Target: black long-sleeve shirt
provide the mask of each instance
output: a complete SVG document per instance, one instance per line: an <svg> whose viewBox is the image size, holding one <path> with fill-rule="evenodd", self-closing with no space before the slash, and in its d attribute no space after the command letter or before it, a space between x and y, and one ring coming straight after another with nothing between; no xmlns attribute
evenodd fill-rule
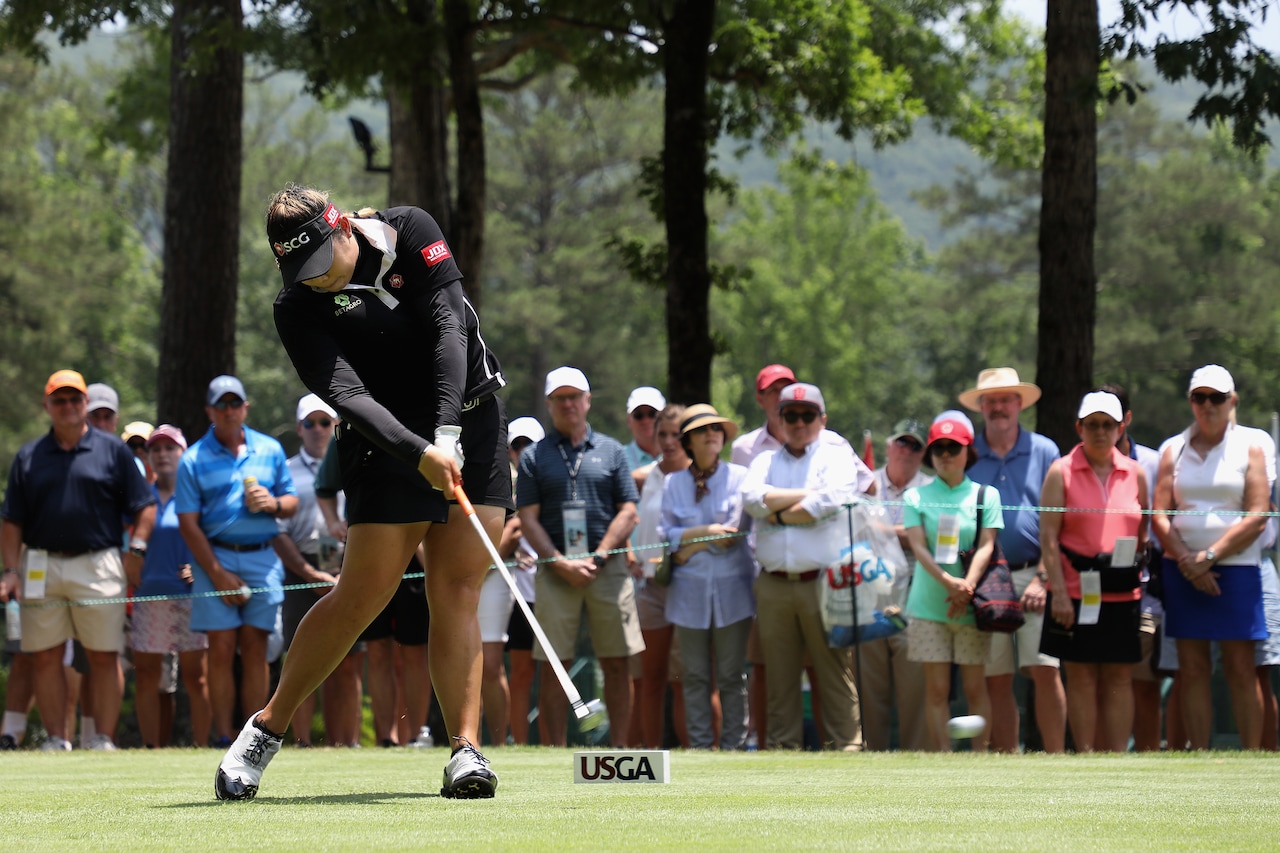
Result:
<svg viewBox="0 0 1280 853"><path fill-rule="evenodd" d="M505 384L498 361L480 336L478 316L463 294L460 272L436 221L420 208L398 206L351 222L360 251L351 284L340 292L320 292L299 283L282 288L273 308L278 334L304 385L331 405L362 434L389 453L415 467L438 426L459 425L463 404L499 390Z"/></svg>

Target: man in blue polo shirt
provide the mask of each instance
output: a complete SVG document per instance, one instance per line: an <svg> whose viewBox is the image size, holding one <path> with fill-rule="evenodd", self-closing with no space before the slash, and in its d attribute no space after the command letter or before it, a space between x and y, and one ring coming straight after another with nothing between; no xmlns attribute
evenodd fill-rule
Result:
<svg viewBox="0 0 1280 853"><path fill-rule="evenodd" d="M114 750L113 737L122 701L117 659L124 640L126 567L132 575L140 571L147 541L155 522L155 497L134 463L132 454L119 438L90 426L87 417L87 388L81 373L62 369L51 376L45 386L44 407L53 424L48 434L22 447L12 462L0 525L0 553L3 557L3 574L0 578L0 601L15 597L34 603L41 599L56 605L22 609L22 650L33 655L36 700L49 737L44 750L71 750L67 722L67 685L61 665L66 639L74 637L83 644L93 678L92 694L84 697L86 713L97 721L97 733L88 744L91 749ZM121 559L125 516L135 519L130 551ZM67 607L66 603L117 598L117 603Z"/></svg>
<svg viewBox="0 0 1280 853"><path fill-rule="evenodd" d="M278 531L277 519L291 517L297 510L297 496L280 442L245 426L249 405L242 383L232 375L213 378L207 390L206 411L212 427L182 455L179 467L175 497L181 533L196 561L193 571L192 629L209 634L209 692L216 743L228 742L239 727L232 719L236 693L232 666L238 648L242 663L240 691L244 714L264 706L268 695L267 638L274 628L283 595L283 567L271 544ZM246 588L253 593L211 596L214 591L234 591Z"/></svg>
<svg viewBox="0 0 1280 853"><path fill-rule="evenodd" d="M1019 741L1019 713L1012 689L1016 670L1031 678L1035 686L1034 710L1045 752L1063 752L1065 742L1066 702L1057 659L1039 652L1048 577L1040 564L1039 513L1032 510L1008 510L1009 506L1039 507L1041 490L1048 470L1061 454L1051 439L1020 427L1018 414L1038 400L1042 391L1032 383L1020 382L1016 370L1005 367L982 370L976 386L958 395L962 405L983 415L984 429L975 439L978 461L966 472L975 483L997 486L1004 506L1005 526L998 537L1010 567L1026 618L1024 626L1013 635L995 633L986 667L987 685L991 703L990 748L1002 752L1017 752Z"/></svg>
<svg viewBox="0 0 1280 853"><path fill-rule="evenodd" d="M604 701L609 714L612 744L623 747L629 727L633 697L628 658L644 650L633 589L623 554L604 555L624 546L637 520L638 495L623 446L613 438L593 431L586 420L591 401L590 386L582 370L561 366L546 375L545 391L554 429L521 455L516 502L524 535L542 558L552 561L542 566L536 577L538 617L552 647L570 666L582 610L585 604L592 641L604 675ZM547 745L565 745L568 702L562 690L548 687L540 693L540 729ZM533 655L542 662L542 685L554 685L557 679L540 644Z"/></svg>

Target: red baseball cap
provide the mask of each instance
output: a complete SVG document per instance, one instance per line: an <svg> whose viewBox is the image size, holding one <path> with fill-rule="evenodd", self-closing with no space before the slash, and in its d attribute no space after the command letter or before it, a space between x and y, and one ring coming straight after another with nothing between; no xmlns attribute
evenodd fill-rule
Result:
<svg viewBox="0 0 1280 853"><path fill-rule="evenodd" d="M760 392L776 382L780 379L784 379L791 383L797 382L795 375L789 367L781 364L771 364L761 369L757 375L756 382L756 391Z"/></svg>

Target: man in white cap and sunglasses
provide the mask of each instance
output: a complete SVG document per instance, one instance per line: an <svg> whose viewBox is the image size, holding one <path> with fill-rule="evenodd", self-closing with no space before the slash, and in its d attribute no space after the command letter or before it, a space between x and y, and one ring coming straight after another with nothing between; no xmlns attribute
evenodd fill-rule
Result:
<svg viewBox="0 0 1280 853"><path fill-rule="evenodd" d="M763 570L756 582L757 614L766 672L769 747L795 750L804 747L800 677L807 650L822 701L822 731L818 734L825 749L858 750L862 743L858 703L854 684L851 649L830 649L821 623L818 582L820 571L837 560L848 537L842 507L874 484L874 476L847 446L833 445L820 440L827 421L824 397L816 386L797 382L782 388L778 403L786 441L780 449L763 452L752 461L743 488L746 511L758 520L756 557Z"/></svg>
<svg viewBox="0 0 1280 853"><path fill-rule="evenodd" d="M1012 510L1008 507L1038 507L1041 489L1049 469L1061 454L1054 441L1020 426L1018 415L1041 397L1039 386L1021 381L1014 368L1000 367L981 370L976 386L958 395L962 405L983 415L984 427L974 441L978 460L967 472L973 482L997 487L1005 507L1005 527L999 532L999 541L1009 563L1026 618L1025 625L1014 634L994 634L986 670L988 690L991 703L990 748L999 752L1018 752L1020 715L1013 689L1014 673L1019 670L1035 684L1035 718L1047 753L1065 750L1066 700L1057 659L1039 652L1046 597L1046 571L1040 563L1039 514L1033 510Z"/></svg>
<svg viewBox="0 0 1280 853"><path fill-rule="evenodd" d="M536 575L538 617L551 646L568 668L584 611L604 678L604 701L609 715L612 746L624 746L634 698L628 659L644 650L633 585L621 552L636 523L638 495L622 444L590 427L591 386L581 369L562 365L546 374L545 394L553 429L520 456L516 503L523 533L544 561ZM546 745L565 745L568 699L555 685L555 675L545 656L550 652L538 644L533 657L543 662L539 705Z"/></svg>

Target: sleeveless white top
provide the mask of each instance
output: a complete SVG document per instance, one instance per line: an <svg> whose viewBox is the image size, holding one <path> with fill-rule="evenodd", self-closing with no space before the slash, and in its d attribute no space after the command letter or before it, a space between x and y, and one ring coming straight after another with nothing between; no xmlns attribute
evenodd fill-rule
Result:
<svg viewBox="0 0 1280 853"><path fill-rule="evenodd" d="M1172 524L1189 548L1195 551L1206 549L1219 539L1222 533L1240 519L1240 515L1224 514L1242 511L1249 451L1254 442L1249 432L1229 424L1222 440L1203 457L1189 442L1192 426L1166 443L1173 454L1173 493L1176 508L1181 511L1203 512L1204 514L1174 515ZM1243 551L1224 559L1223 565L1259 565L1261 561L1261 542L1257 539Z"/></svg>

